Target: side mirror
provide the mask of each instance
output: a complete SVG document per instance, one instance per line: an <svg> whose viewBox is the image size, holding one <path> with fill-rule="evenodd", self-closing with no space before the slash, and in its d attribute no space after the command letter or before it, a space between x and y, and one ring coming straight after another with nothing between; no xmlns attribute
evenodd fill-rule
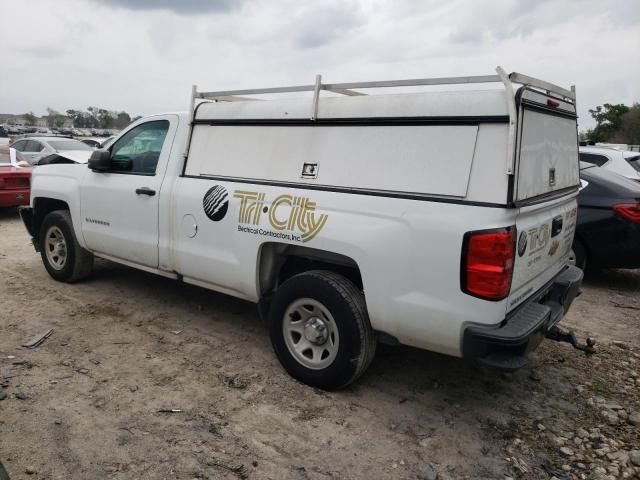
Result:
<svg viewBox="0 0 640 480"><path fill-rule="evenodd" d="M109 170L111 166L111 155L109 151L103 150L95 150L91 155L88 161L88 166L91 170L100 172Z"/></svg>

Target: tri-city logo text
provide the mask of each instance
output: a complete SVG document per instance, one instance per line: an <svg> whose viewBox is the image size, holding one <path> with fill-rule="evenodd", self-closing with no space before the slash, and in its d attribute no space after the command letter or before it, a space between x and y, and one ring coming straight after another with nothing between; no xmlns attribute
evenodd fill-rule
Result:
<svg viewBox="0 0 640 480"><path fill-rule="evenodd" d="M303 242L307 242L313 239L324 227L328 218L328 214L317 214L316 209L316 203L306 197L283 194L275 198L269 208L265 204L265 193L239 190L235 190L234 197L240 200L238 231ZM269 226L275 230L269 230L259 228L264 217L267 221Z"/></svg>

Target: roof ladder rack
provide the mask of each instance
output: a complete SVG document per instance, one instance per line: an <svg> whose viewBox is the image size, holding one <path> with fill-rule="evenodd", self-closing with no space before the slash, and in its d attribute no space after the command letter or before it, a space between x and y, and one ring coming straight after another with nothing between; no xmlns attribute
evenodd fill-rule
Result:
<svg viewBox="0 0 640 480"><path fill-rule="evenodd" d="M188 137L189 141L185 150L185 157L187 156L191 139L193 124L195 117L195 104L197 99L215 101L249 101L258 100L247 95L258 95L301 92L314 92L310 114L310 120L318 120L318 104L321 90L348 96L359 96L367 94L356 91L360 89L398 87L407 87L462 84L497 83L503 83L506 92L510 118L509 151L513 151L515 134L515 107L512 83L516 83L542 90L549 95L554 95L567 102L575 103L575 86L568 90L548 82L514 72L507 75L501 67L496 67L496 75L427 78L396 80L323 84L321 75L316 75L314 84L293 86L217 91L208 91L198 92L196 85L192 87L189 115L192 121ZM513 173L512 165L508 165L507 169L509 174Z"/></svg>

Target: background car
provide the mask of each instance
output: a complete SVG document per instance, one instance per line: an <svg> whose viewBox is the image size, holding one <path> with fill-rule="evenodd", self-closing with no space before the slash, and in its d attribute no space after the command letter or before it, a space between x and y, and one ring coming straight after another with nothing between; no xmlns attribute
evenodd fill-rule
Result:
<svg viewBox="0 0 640 480"><path fill-rule="evenodd" d="M100 148L101 144L102 143L94 139L89 138L87 139L82 139L81 141L86 144L95 149Z"/></svg>
<svg viewBox="0 0 640 480"><path fill-rule="evenodd" d="M99 148L102 149L107 149L114 141L117 137L116 135L113 135L109 137L102 142Z"/></svg>
<svg viewBox="0 0 640 480"><path fill-rule="evenodd" d="M640 172L640 152L634 151L625 151L624 150L623 155L625 159L636 171Z"/></svg>
<svg viewBox="0 0 640 480"><path fill-rule="evenodd" d="M75 161L85 163L88 159L94 149L81 141L69 137L51 136L32 136L18 139L10 146L20 153L21 157L32 165L37 165L40 160L53 154L58 154Z"/></svg>
<svg viewBox="0 0 640 480"><path fill-rule="evenodd" d="M581 162L580 173L582 188L578 197L578 214L576 231L573 246L573 263L584 270L587 266L601 268L640 268L640 185L617 174L589 163Z"/></svg>
<svg viewBox="0 0 640 480"><path fill-rule="evenodd" d="M629 163L625 158L623 151L611 147L599 146L579 146L579 153L580 161L586 162L611 171L635 181L640 182L640 173L633 167Z"/></svg>
<svg viewBox="0 0 640 480"><path fill-rule="evenodd" d="M0 208L28 205L30 198L30 181L32 168L28 167L21 167L11 162L9 154L0 153Z"/></svg>

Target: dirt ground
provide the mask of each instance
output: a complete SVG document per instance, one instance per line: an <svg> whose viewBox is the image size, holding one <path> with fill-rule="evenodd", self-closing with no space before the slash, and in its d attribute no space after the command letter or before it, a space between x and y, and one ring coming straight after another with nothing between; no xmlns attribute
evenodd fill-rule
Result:
<svg viewBox="0 0 640 480"><path fill-rule="evenodd" d="M307 387L288 377L272 353L267 330L253 304L100 260L91 279L75 285L57 283L48 276L14 210L0 211L0 384L0 460L12 478L71 479L388 479L452 479L639 478L640 428L637 422L640 408L640 271L593 271L563 325L573 327L582 338L589 334L598 340L599 354L589 357L565 344L546 341L531 357L531 365L511 375L482 370L461 360L403 347L381 347L369 371L350 389L329 393ZM27 340L52 327L54 334L35 350L21 347Z"/></svg>

